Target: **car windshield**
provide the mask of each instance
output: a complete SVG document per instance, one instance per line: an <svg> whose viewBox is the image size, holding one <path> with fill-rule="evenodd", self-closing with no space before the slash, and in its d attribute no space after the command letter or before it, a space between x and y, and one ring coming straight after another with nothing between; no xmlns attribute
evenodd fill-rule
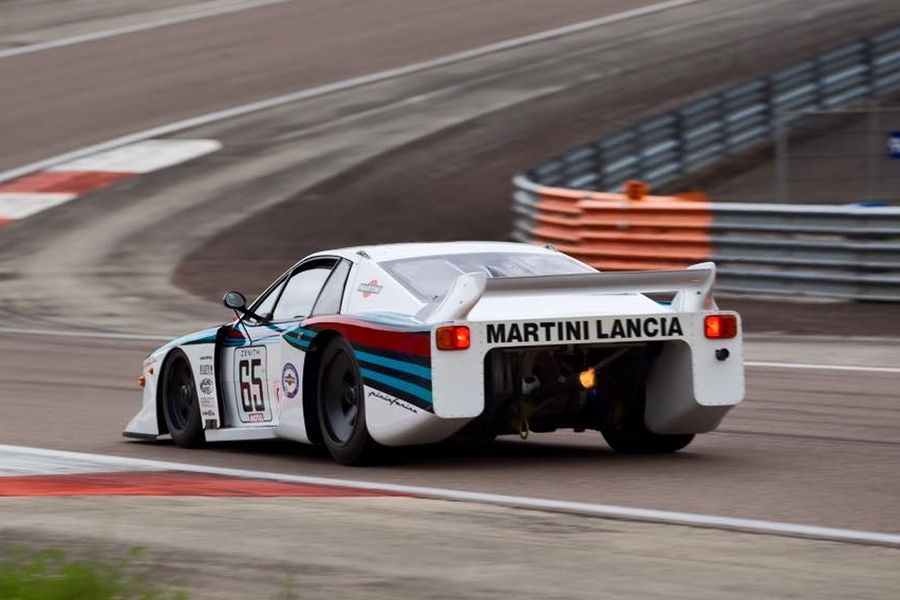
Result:
<svg viewBox="0 0 900 600"><path fill-rule="evenodd" d="M388 261L380 263L387 272L422 300L433 301L442 298L459 275L466 273L483 273L492 278L518 277L540 275L561 275L594 272L590 267L561 254L513 253L473 253L467 254L421 257Z"/></svg>

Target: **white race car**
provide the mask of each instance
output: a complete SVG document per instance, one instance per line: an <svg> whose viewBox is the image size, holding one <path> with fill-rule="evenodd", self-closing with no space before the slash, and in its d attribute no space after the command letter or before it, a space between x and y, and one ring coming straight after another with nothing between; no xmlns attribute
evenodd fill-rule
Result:
<svg viewBox="0 0 900 600"><path fill-rule="evenodd" d="M368 462L381 447L435 443L451 437L488 441L497 435L552 431L558 429L599 430L612 448L621 452L673 452L688 445L696 433L712 431L744 395L740 316L718 310L711 295L716 269L710 262L679 271L600 272L550 248L511 243L460 242L367 246L316 253L300 261L265 290L249 308L240 292L228 292L223 303L238 314L234 321L177 339L154 351L143 363L143 406L124 431L124 436L152 440L168 433L179 446L196 447L206 442L284 438L306 443L324 443L335 460L348 465Z"/></svg>

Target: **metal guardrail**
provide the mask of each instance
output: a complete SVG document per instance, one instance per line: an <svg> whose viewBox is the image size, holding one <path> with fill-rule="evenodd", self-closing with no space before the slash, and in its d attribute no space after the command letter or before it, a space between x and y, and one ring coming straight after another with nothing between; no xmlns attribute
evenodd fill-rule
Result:
<svg viewBox="0 0 900 600"><path fill-rule="evenodd" d="M532 182L549 186L594 190L617 190L626 180L639 179L657 188L708 167L725 158L733 157L774 136L778 125L795 125L804 118L804 111L835 109L866 98L880 98L900 88L900 28L849 44L768 76L730 87L720 92L694 101L676 110L650 118L591 143L583 145L527 171L524 175Z"/></svg>
<svg viewBox="0 0 900 600"><path fill-rule="evenodd" d="M861 300L900 301L900 208L884 207L713 203L658 197L632 201L623 195L595 191L616 189L632 178L660 186L716 164L774 136L778 125L803 119L803 111L833 109L864 99L882 97L900 88L900 28L847 45L764 78L737 85L578 148L515 177L513 238L556 245L559 249L603 269L673 268L711 259L719 264L717 288L724 291L821 296Z"/></svg>
<svg viewBox="0 0 900 600"><path fill-rule="evenodd" d="M900 301L900 208L849 206L795 206L775 204L725 204L653 196L634 201L620 194L572 190L535 185L520 175L516 181L514 208L517 215L514 237L522 241L554 244L558 249L603 270L669 268L679 268L710 259L718 264L718 290L747 293L809 295L861 300Z"/></svg>
<svg viewBox="0 0 900 600"><path fill-rule="evenodd" d="M712 259L721 265L720 289L747 292L812 295L861 300L900 301L900 208L718 204L712 204L713 222L711 227Z"/></svg>

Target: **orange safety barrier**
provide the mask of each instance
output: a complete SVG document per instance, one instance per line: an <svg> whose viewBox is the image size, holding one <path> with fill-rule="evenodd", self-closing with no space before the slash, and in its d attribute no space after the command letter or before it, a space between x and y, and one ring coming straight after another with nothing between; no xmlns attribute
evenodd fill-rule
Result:
<svg viewBox="0 0 900 600"><path fill-rule="evenodd" d="M710 233L712 218L709 202L675 197L641 196L637 182L631 182L630 195L572 190L535 185L531 192L535 197L530 236L535 242L552 244L561 251L603 270L673 269L709 260L712 248Z"/></svg>

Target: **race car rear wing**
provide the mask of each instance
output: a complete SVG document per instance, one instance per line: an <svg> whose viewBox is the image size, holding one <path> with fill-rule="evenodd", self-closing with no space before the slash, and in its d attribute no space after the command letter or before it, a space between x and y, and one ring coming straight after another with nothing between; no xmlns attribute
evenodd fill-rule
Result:
<svg viewBox="0 0 900 600"><path fill-rule="evenodd" d="M684 270L612 272L551 276L542 276L507 278L489 278L483 273L472 273L459 275L444 298L423 308L416 317L425 322L436 323L465 319L478 302L487 297L519 296L530 294L543 296L639 293L659 294L674 293L672 308L680 312L692 312L717 309L712 295L716 271L715 263L706 262L691 266Z"/></svg>

